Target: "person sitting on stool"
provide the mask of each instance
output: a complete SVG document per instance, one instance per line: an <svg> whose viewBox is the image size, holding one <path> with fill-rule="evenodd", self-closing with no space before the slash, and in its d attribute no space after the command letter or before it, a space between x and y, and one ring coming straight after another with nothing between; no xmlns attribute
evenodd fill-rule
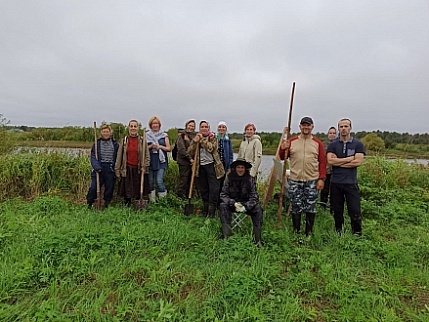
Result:
<svg viewBox="0 0 429 322"><path fill-rule="evenodd" d="M223 238L226 239L232 235L231 224L233 212L244 212L251 217L253 225L253 234L254 242L258 247L262 247L263 243L261 238L261 234L263 219L263 212L261 207L259 204L259 198L254 181L250 174L249 170L252 166L250 163L242 159L238 159L231 164L231 172L228 174L220 196L221 200L220 207L220 214L221 226Z"/></svg>

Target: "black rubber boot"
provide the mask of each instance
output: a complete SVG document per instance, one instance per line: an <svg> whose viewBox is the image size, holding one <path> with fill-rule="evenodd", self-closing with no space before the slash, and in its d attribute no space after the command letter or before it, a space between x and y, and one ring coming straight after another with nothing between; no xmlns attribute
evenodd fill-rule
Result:
<svg viewBox="0 0 429 322"><path fill-rule="evenodd" d="M229 225L225 223L222 223L221 229L222 231L222 238L224 239L228 239L233 234L231 229Z"/></svg>
<svg viewBox="0 0 429 322"><path fill-rule="evenodd" d="M204 203L203 208L202 216L207 217L208 217L209 208L209 204L208 203Z"/></svg>
<svg viewBox="0 0 429 322"><path fill-rule="evenodd" d="M300 233L301 219L301 213L292 213L291 216L293 225L293 229L295 233L299 234Z"/></svg>
<svg viewBox="0 0 429 322"><path fill-rule="evenodd" d="M212 204L209 204L208 209L208 217L211 218L215 218L216 214L216 210L217 206Z"/></svg>
<svg viewBox="0 0 429 322"><path fill-rule="evenodd" d="M253 241L255 245L259 248L263 247L264 245L264 244L261 237L261 231L262 229L258 227L253 227Z"/></svg>
<svg viewBox="0 0 429 322"><path fill-rule="evenodd" d="M362 219L361 215L357 214L359 215L352 215L351 218L351 224L352 234L357 236L361 236L362 234Z"/></svg>
<svg viewBox="0 0 429 322"><path fill-rule="evenodd" d="M124 198L124 202L126 207L131 207L131 198Z"/></svg>
<svg viewBox="0 0 429 322"><path fill-rule="evenodd" d="M308 236L312 235L313 231L313 228L315 220L315 213L306 213L306 225L305 232L306 236Z"/></svg>

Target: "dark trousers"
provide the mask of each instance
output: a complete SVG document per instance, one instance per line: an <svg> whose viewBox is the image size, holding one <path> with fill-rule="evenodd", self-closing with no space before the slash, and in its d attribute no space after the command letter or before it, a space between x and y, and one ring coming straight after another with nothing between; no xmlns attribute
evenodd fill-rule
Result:
<svg viewBox="0 0 429 322"><path fill-rule="evenodd" d="M189 194L190 185L192 174L192 166L190 165L180 165L179 163L179 179L178 192L178 196L181 198L188 198Z"/></svg>
<svg viewBox="0 0 429 322"><path fill-rule="evenodd" d="M113 164L109 163L101 163L102 169L100 173L99 171L100 189L104 184L104 197L105 205L107 205L111 202L113 195L116 177L113 168ZM92 205L97 197L96 174L94 170L91 173L91 184L87 194L87 204Z"/></svg>
<svg viewBox="0 0 429 322"><path fill-rule="evenodd" d="M328 200L330 191L330 182L331 174L327 174L326 177L325 184L324 182L324 187L320 193L320 201L323 203L328 204Z"/></svg>
<svg viewBox="0 0 429 322"><path fill-rule="evenodd" d="M199 175L198 180L200 191L201 197L204 203L208 203L217 207L218 197L219 199L220 180L217 180L214 166L214 162L206 165L199 165Z"/></svg>
<svg viewBox="0 0 429 322"><path fill-rule="evenodd" d="M360 201L360 193L359 188L357 184L349 184L331 183L330 191L331 197L331 207L333 207L334 215L335 227L338 232L342 231L344 220L343 211L344 213L344 201L347 205L348 212L351 222L352 233L357 234L361 234L362 230L362 219Z"/></svg>
<svg viewBox="0 0 429 322"><path fill-rule="evenodd" d="M258 228L262 228L263 220L263 213L262 208L259 206L261 205L257 205L251 209L247 210L246 214L250 216L252 221L253 227ZM234 206L230 207L225 203L221 203L220 206L220 219L222 224L226 224L231 225L232 218L232 214L235 210Z"/></svg>

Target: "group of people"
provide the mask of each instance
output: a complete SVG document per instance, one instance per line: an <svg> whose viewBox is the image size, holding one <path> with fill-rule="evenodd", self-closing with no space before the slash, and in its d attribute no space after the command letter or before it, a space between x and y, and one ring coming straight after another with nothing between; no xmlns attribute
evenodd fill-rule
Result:
<svg viewBox="0 0 429 322"><path fill-rule="evenodd" d="M92 145L90 158L92 167L91 178L91 184L87 194L87 204L90 209L97 198L97 175L99 179L100 186L104 186L104 208L108 207L112 199L116 180L120 180L119 185L119 195L123 198L126 205L130 206L134 200L139 200L143 196L152 201L165 197L167 193L164 182L164 174L169 162L167 153L171 148L167 134L161 130L161 120L155 116L149 119L148 123L149 129L140 135L140 126L138 120L131 120L128 124L128 134L118 142L112 138L112 128L106 124L101 125L101 137Z"/></svg>
<svg viewBox="0 0 429 322"><path fill-rule="evenodd" d="M217 126L217 132L211 132L209 121L199 121L198 128L195 120L189 120L179 133L176 143L179 174L178 196L184 199L189 198L192 175L197 179L200 196L203 202L202 216L213 218L219 209L223 239L231 236L231 221L233 212L244 212L251 217L253 225L253 234L255 243L260 246L262 242L261 235L263 213L256 188L256 182L262 157L262 145L254 124L250 123L245 125L243 139L240 145L237 159L233 162L233 152L226 121L220 121ZM301 228L301 214L305 213L305 235L312 235L315 218L317 199L321 190L321 200L326 204L330 193L330 207L333 212L336 231L341 232L344 224L343 209L346 200L353 233L360 235L362 231L359 190L357 183L357 168L364 159L365 151L362 143L350 135L352 122L348 119L341 119L338 124L339 137L333 127L329 129L330 144L324 147L323 143L312 135L314 124L311 117L303 117L299 126L301 132L298 136L282 142L279 148L279 155L282 160L290 159L290 174L288 178L288 192L291 202L291 215L294 232L299 233ZM172 149L167 133L161 130L161 120L154 115L148 122L148 129L141 135L138 120L131 120L128 124L128 135L117 141L112 138L110 125L105 124L101 126L101 136L91 148L92 181L87 196L87 204L90 209L97 198L97 188L96 175L104 189L104 208L108 207L112 199L116 180L120 180L119 193L128 207L135 200L145 198L152 202L167 195L164 180L164 174L169 162L167 153Z"/></svg>
<svg viewBox="0 0 429 322"><path fill-rule="evenodd" d="M351 225L352 234L362 235L362 218L360 202L360 194L357 179L357 167L361 165L364 159L365 153L364 145L357 139L351 136L352 122L347 118L340 119L338 123L338 136L335 128L331 127L328 132L329 143L325 147L321 141L312 135L314 124L312 117L303 117L300 122L300 134L288 140L284 140L280 146L279 155L282 160L290 159L290 175L288 179L288 192L291 203L291 216L293 228L296 233L300 233L301 227L301 215L305 213L305 235L312 235L316 212L316 204L320 191L322 203L326 205L329 197L329 206L334 218L335 228L338 233L342 233L344 222L344 203L346 203Z"/></svg>

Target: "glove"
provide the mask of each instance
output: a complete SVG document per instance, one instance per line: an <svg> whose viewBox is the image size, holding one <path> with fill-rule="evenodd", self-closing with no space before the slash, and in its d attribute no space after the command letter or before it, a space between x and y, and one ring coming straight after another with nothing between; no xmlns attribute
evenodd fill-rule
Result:
<svg viewBox="0 0 429 322"><path fill-rule="evenodd" d="M241 203L237 202L233 205L235 206L235 210L236 212L240 212L241 213L246 211L245 207L241 204Z"/></svg>

